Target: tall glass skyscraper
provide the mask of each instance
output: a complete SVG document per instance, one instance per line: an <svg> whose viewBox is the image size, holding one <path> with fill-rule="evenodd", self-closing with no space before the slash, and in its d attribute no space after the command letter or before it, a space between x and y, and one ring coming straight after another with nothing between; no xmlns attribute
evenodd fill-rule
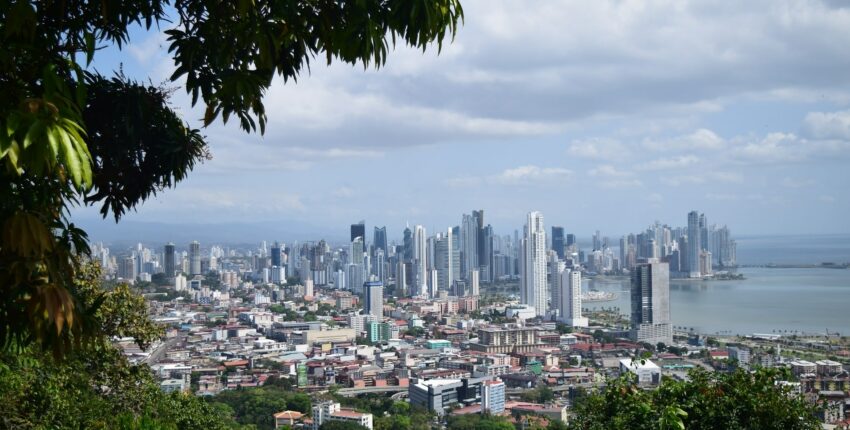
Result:
<svg viewBox="0 0 850 430"><path fill-rule="evenodd" d="M164 248L164 268L165 276L170 278L175 276L175 245L172 243L167 243Z"/></svg>
<svg viewBox="0 0 850 430"><path fill-rule="evenodd" d="M192 241L189 246L189 269L190 275L196 275L201 274L201 265L200 244L196 241Z"/></svg>
<svg viewBox="0 0 850 430"><path fill-rule="evenodd" d="M688 238L687 243L687 262L689 277L694 278L698 278L701 276L700 269L700 253L702 249L701 242L700 216L699 213L695 211L691 211L688 215L688 230L687 234Z"/></svg>
<svg viewBox="0 0 850 430"><path fill-rule="evenodd" d="M350 230L350 234L351 238L350 239L352 242L358 237L362 238L365 243L366 238L365 235L365 221L361 221L358 223L352 224Z"/></svg>
<svg viewBox="0 0 850 430"><path fill-rule="evenodd" d="M669 282L669 263L649 263L636 265L632 272L631 285L631 338L637 342L647 342L653 345L659 342L663 342L668 345L672 343L672 327L670 319Z"/></svg>
<svg viewBox="0 0 850 430"><path fill-rule="evenodd" d="M552 248L557 254L559 259L564 259L564 252L566 244L565 241L564 228L560 226L552 226L552 239L551 237Z"/></svg>

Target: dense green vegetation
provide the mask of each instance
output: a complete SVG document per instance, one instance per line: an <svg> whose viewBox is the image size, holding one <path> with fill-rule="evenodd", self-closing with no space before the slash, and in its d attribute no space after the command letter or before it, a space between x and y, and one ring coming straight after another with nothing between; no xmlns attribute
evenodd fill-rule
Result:
<svg viewBox="0 0 850 430"><path fill-rule="evenodd" d="M359 411L373 413L373 430L429 430L435 415L420 408L412 407L409 403L402 401L394 401L390 397L379 394L370 394L353 397L348 397L332 394L333 399L345 407L352 408Z"/></svg>
<svg viewBox="0 0 850 430"><path fill-rule="evenodd" d="M368 430L367 428L358 424L353 422L343 421L328 421L319 426L320 430Z"/></svg>
<svg viewBox="0 0 850 430"><path fill-rule="evenodd" d="M659 389L647 391L640 388L628 377L612 381L604 392L587 396L575 406L575 415L570 424L571 429L581 430L626 429L633 430L680 429L699 430L722 429L736 430L755 429L813 430L822 428L815 417L815 409L800 396L794 395L785 386L777 385L777 381L788 377L776 370L760 369L753 373L737 370L731 373L710 372L698 369L691 372L689 381L664 380Z"/></svg>
<svg viewBox="0 0 850 430"><path fill-rule="evenodd" d="M464 414L466 415L450 416L448 419L448 430L515 430L514 425L505 418L486 414Z"/></svg>
<svg viewBox="0 0 850 430"><path fill-rule="evenodd" d="M232 411L234 419L240 424L253 425L259 430L274 429L274 424L273 414L279 412L287 410L293 410L309 415L311 411L311 399L307 394L293 392L284 387L273 383L263 387L232 390L223 392L214 397L210 402L213 406L226 405L226 410Z"/></svg>

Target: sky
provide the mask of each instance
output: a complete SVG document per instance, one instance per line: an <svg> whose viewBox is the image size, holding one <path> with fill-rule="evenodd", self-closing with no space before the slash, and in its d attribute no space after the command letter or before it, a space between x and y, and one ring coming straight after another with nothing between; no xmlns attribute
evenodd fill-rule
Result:
<svg viewBox="0 0 850 430"><path fill-rule="evenodd" d="M484 208L486 221L502 234L522 227L527 211L542 211L547 226L560 225L584 238L597 229L613 236L641 230L654 221L682 226L690 209L705 212L712 223L728 225L736 234L850 234L850 171L850 3L836 0L810 1L752 0L743 2L492 0L462 0L466 18L454 41L439 52L396 47L380 70L314 60L309 74L292 83L275 82L264 100L270 121L264 136L243 133L236 123L217 123L204 130L214 158L195 168L188 179L142 205L116 226L87 207L73 213L97 241L99 232L117 232L139 223L233 225L289 225L292 231L344 238L351 223L365 219L369 232L374 225L387 225L390 238L398 238L406 223L425 225L431 232L459 224L463 213ZM164 35L158 30L134 31L129 46L100 52L93 66L104 73L121 68L131 77L162 83L173 70ZM192 125L199 126L202 107L193 108L180 90L171 101Z"/></svg>

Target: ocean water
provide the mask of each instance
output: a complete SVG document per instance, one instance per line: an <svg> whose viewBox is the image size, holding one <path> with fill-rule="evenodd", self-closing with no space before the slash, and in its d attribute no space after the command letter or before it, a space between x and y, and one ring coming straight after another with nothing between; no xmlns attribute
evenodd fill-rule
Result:
<svg viewBox="0 0 850 430"><path fill-rule="evenodd" d="M707 334L723 333L736 334L771 333L796 330L811 333L838 332L844 335L850 335L850 269L808 268L804 269L754 268L743 268L739 270L747 279L730 281L706 281L670 280L671 319L674 326L688 327ZM630 311L629 281L625 279L587 279L583 287L618 293L618 299L607 302L584 303L585 308L616 307L626 316Z"/></svg>
<svg viewBox="0 0 850 430"><path fill-rule="evenodd" d="M785 264L820 264L824 262L843 263L850 262L850 235L802 235L780 236L744 236L736 237L738 263L744 265Z"/></svg>

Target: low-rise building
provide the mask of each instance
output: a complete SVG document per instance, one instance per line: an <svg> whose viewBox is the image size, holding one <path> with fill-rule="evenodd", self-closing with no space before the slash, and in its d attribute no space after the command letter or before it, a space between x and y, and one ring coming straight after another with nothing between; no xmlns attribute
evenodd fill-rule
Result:
<svg viewBox="0 0 850 430"><path fill-rule="evenodd" d="M448 407L456 405L467 406L481 401L482 383L488 379L482 378L464 378L462 379L440 379L420 380L409 385L409 400L411 404L434 412L442 416Z"/></svg>
<svg viewBox="0 0 850 430"><path fill-rule="evenodd" d="M631 373L636 375L638 384L647 385L659 385L661 378L661 368L650 360L637 361L630 358L620 360L619 364L620 374Z"/></svg>
<svg viewBox="0 0 850 430"><path fill-rule="evenodd" d="M792 372L795 376L812 375L816 373L817 368L816 364L805 360L797 360L791 362L790 365Z"/></svg>
<svg viewBox="0 0 850 430"><path fill-rule="evenodd" d="M815 362L817 374L823 376L831 376L836 375L842 373L843 369L841 363L830 360L820 360Z"/></svg>
<svg viewBox="0 0 850 430"><path fill-rule="evenodd" d="M331 421L342 421L353 422L371 430L373 429L373 415L370 413L363 413L348 409L342 409L339 403L333 402L325 402L313 406L312 410L313 430L318 430L324 422Z"/></svg>
<svg viewBox="0 0 850 430"><path fill-rule="evenodd" d="M481 411L495 415L500 414L505 411L505 385L500 379L495 379L493 380L485 381L482 386L482 392L481 396L482 400L481 406Z"/></svg>

